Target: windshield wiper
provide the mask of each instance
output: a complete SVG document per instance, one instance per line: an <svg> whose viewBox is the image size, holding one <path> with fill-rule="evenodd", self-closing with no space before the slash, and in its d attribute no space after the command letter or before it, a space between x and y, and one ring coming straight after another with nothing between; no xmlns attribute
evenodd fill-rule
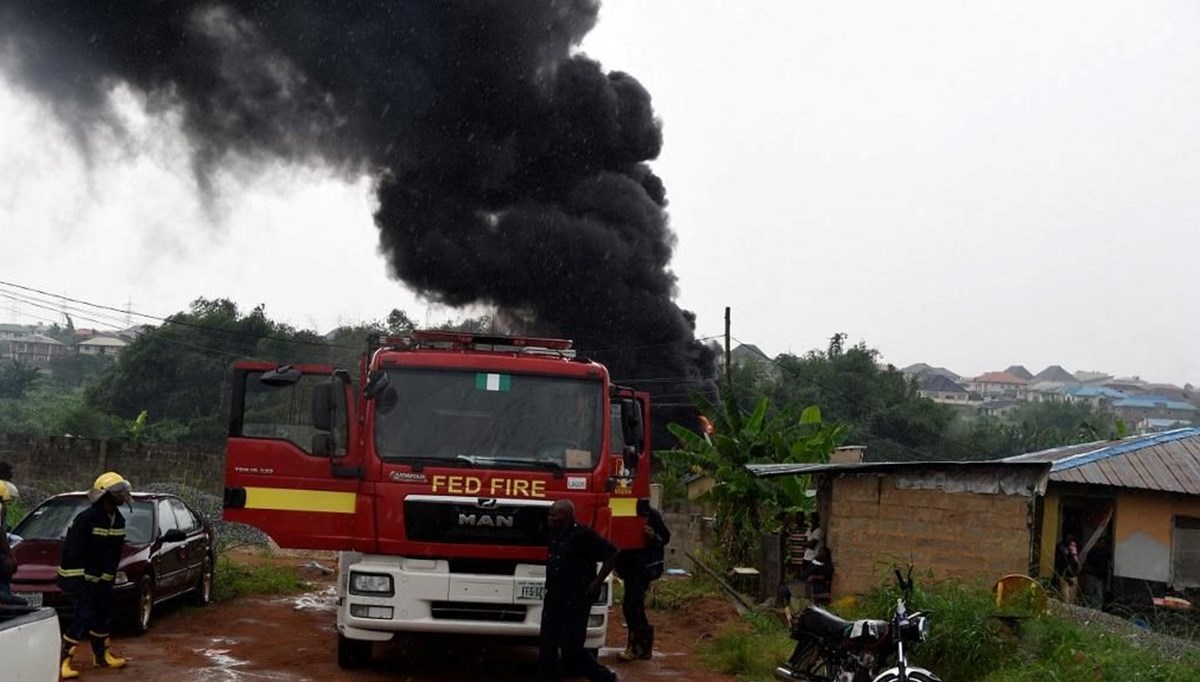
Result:
<svg viewBox="0 0 1200 682"><path fill-rule="evenodd" d="M403 456L395 458L391 461L410 464L414 472L421 472L426 465L451 467L472 466L476 465L473 461L460 455L453 459L428 456Z"/></svg>
<svg viewBox="0 0 1200 682"><path fill-rule="evenodd" d="M562 478L565 469L562 464L550 459L533 460L513 457L489 457L460 455L457 459L468 462L476 466L498 465L503 466L519 466L537 469L546 469L554 471L556 478Z"/></svg>

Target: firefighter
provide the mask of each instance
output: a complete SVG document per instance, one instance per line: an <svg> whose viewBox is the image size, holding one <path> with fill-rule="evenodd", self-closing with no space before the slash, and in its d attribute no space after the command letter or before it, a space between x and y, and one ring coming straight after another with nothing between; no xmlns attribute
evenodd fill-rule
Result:
<svg viewBox="0 0 1200 682"><path fill-rule="evenodd" d="M654 629L649 623L645 610L645 597L651 583L663 575L664 567L664 547L670 540L671 534L658 510L650 508L643 529L647 545L642 549L621 552L616 566L617 575L622 579L625 588L622 607L627 629L627 648L617 655L619 661L629 661L640 659L647 660L652 657Z"/></svg>
<svg viewBox="0 0 1200 682"><path fill-rule="evenodd" d="M588 615L617 559L618 549L590 528L576 523L574 505L570 500L562 499L553 502L548 515L548 525L551 532L539 642L538 682L553 682L558 679L556 669L560 649L565 666L584 675L592 682L613 682L618 678L613 671L597 662L596 658L584 648ZM596 563L602 563L600 570L596 569Z"/></svg>
<svg viewBox="0 0 1200 682"><path fill-rule="evenodd" d="M66 680L78 677L79 673L71 664L76 647L86 635L90 637L94 667L121 668L127 663L111 651L109 638L114 606L114 582L125 538L125 519L117 507L131 500L131 484L117 472L106 472L97 478L88 494L91 506L80 512L71 523L63 547L57 580L61 589L72 597L73 614L69 629L63 635L61 663L61 677Z"/></svg>

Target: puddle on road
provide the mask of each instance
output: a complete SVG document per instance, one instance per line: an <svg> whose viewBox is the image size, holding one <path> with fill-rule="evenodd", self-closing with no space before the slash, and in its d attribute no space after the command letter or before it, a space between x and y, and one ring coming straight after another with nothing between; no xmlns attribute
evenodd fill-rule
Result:
<svg viewBox="0 0 1200 682"><path fill-rule="evenodd" d="M248 663L231 655L232 649L224 648L230 645L237 644L237 640L221 638L211 639L209 648L192 650L211 663L210 667L198 668L191 671L194 675L191 679L195 682L226 682L275 681L302 682L310 678L269 671L251 671L238 669Z"/></svg>
<svg viewBox="0 0 1200 682"><path fill-rule="evenodd" d="M337 589L333 584L320 591L306 593L296 597L289 597L274 600L274 603L291 603L295 610L336 611Z"/></svg>

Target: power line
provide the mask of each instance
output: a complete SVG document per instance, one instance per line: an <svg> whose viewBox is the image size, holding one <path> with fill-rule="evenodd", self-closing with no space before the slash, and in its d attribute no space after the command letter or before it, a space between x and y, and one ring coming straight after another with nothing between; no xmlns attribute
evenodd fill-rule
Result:
<svg viewBox="0 0 1200 682"><path fill-rule="evenodd" d="M46 306L59 302L66 301L98 310L115 313L122 317L134 316L154 321L229 335L255 339L267 339L287 343L328 348L339 348L359 351L363 346L339 344L333 342L291 338L272 335L260 335L201 324L169 317L163 317L133 310L128 304L126 309L76 298L13 282L0 280L0 285L54 299L55 301L34 298L28 294L14 294L27 297L28 301L17 300L61 314L62 310ZM637 345L583 350L588 353L636 350L679 345L679 341L663 343ZM719 335L708 335L693 340L699 342L715 339ZM104 317L110 317L106 314L92 310L85 313ZM66 307L70 310L82 312L78 307ZM38 305L29 301L39 300L43 305ZM96 322L81 315L80 319ZM99 323L115 327L112 323Z"/></svg>

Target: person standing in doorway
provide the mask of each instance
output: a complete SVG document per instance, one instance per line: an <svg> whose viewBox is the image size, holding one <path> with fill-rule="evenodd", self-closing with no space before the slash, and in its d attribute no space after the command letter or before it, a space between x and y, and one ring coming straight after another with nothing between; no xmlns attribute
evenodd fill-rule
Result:
<svg viewBox="0 0 1200 682"><path fill-rule="evenodd" d="M73 604L72 620L63 637L60 675L64 679L78 678L79 672L72 667L72 658L77 646L85 636L91 639L94 667L119 668L125 666L126 660L115 655L109 646L114 602L114 582L125 538L125 520L118 507L130 501L131 485L117 472L106 472L96 479L88 493L91 505L76 515L67 532L58 573L58 584L63 591L71 596Z"/></svg>
<svg viewBox="0 0 1200 682"><path fill-rule="evenodd" d="M616 657L622 661L652 658L654 629L648 620L645 610L645 597L651 583L662 575L664 568L665 546L670 540L671 534L660 512L650 507L643 530L647 544L643 549L619 552L615 571L624 583L622 607L627 629L627 648Z"/></svg>

